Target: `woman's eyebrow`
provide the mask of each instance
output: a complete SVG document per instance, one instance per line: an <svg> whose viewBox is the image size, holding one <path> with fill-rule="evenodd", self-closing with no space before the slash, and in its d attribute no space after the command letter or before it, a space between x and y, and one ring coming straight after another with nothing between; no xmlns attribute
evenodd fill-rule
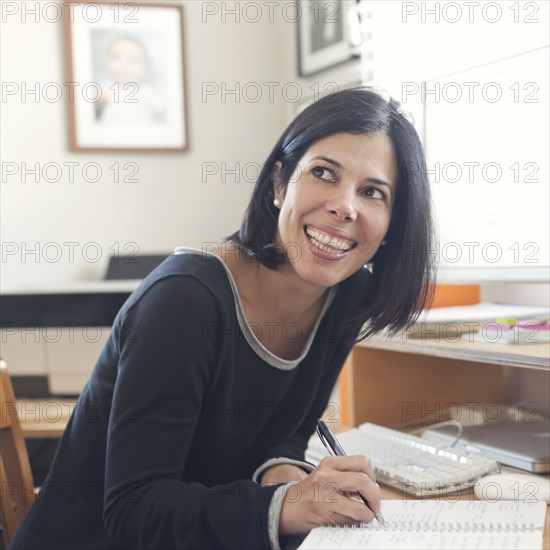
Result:
<svg viewBox="0 0 550 550"><path fill-rule="evenodd" d="M311 159L311 161L318 160L322 160L331 164L335 166L336 168L340 169L344 166L337 161L328 157L322 156L316 156ZM388 182L384 180L381 180L377 178L368 177L364 179L369 182L388 187L393 194L393 186Z"/></svg>
<svg viewBox="0 0 550 550"><path fill-rule="evenodd" d="M322 160L334 165L334 166L338 168L342 168L342 164L333 159L327 158L329 157L320 156L316 156L311 159L311 161L318 160Z"/></svg>

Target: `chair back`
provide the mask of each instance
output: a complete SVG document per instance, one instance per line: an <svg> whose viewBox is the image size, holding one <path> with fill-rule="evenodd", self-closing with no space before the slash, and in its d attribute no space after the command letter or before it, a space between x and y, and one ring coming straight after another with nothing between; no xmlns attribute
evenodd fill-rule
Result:
<svg viewBox="0 0 550 550"><path fill-rule="evenodd" d="M17 411L17 406L11 382L5 361L0 360L0 491L1 501L0 505L2 529L5 548L8 548L11 541L35 499L35 495L31 469L27 451Z"/></svg>

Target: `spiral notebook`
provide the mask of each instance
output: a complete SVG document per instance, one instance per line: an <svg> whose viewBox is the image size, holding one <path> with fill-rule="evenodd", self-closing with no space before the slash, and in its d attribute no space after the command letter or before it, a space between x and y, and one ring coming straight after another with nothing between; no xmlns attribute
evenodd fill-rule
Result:
<svg viewBox="0 0 550 550"><path fill-rule="evenodd" d="M363 527L321 527L313 529L299 546L299 550L330 549L345 550L372 549L383 550L470 549L499 549L537 550L543 548L543 534L547 506L545 502L485 501L416 501L382 500L382 511L386 526L375 525L376 521Z"/></svg>

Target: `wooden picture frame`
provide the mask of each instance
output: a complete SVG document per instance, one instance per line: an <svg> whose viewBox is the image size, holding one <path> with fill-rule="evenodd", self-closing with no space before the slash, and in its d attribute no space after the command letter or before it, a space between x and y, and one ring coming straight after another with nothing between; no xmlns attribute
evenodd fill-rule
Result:
<svg viewBox="0 0 550 550"><path fill-rule="evenodd" d="M300 77L308 77L358 57L357 50L351 43L351 24L353 14L352 10L356 9L354 0L297 0L297 10L299 17L297 28L298 62L298 72Z"/></svg>
<svg viewBox="0 0 550 550"><path fill-rule="evenodd" d="M67 77L71 88L69 95L69 126L70 148L74 151L181 152L189 150L184 35L184 6L177 4L106 1L94 2L72 0L65 3L64 18Z"/></svg>

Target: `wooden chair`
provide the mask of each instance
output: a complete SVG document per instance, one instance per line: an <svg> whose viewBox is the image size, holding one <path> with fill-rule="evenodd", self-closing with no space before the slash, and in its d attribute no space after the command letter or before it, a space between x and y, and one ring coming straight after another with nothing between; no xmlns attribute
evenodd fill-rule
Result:
<svg viewBox="0 0 550 550"><path fill-rule="evenodd" d="M11 541L29 509L35 500L35 493L29 460L17 410L16 402L6 363L0 359L0 487L1 505L0 503L2 529L5 548L8 548Z"/></svg>

